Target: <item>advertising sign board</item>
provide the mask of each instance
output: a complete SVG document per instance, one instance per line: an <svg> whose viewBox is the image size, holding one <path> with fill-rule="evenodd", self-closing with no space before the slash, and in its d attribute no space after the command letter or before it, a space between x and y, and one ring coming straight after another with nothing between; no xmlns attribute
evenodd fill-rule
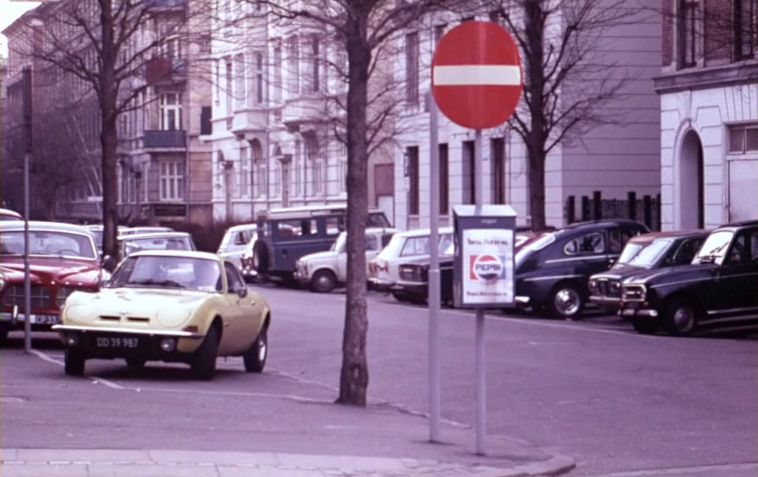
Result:
<svg viewBox="0 0 758 477"><path fill-rule="evenodd" d="M468 229L463 231L461 247L462 251L463 278L462 283L462 305L511 305L514 301L514 293L513 274L514 262L513 252L514 234L512 229Z"/></svg>

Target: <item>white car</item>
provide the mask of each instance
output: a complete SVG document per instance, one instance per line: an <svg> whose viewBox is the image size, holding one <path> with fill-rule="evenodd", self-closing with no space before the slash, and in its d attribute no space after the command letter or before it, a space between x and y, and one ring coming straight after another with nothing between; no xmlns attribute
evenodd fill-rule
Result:
<svg viewBox="0 0 758 477"><path fill-rule="evenodd" d="M341 232L329 251L313 253L301 257L295 264L295 278L301 285L309 287L312 292L326 293L331 291L337 286L345 283L347 274L347 257L346 248L347 236L346 232ZM377 255L382 248L390 242L393 235L399 232L397 229L391 228L374 227L365 229L366 251L366 258L367 264Z"/></svg>
<svg viewBox="0 0 758 477"><path fill-rule="evenodd" d="M243 271L243 266L241 258L247 249L252 250L251 244L255 241L257 228L256 224L242 224L231 227L226 231L217 251L217 254L226 260L234 264L237 269L242 273ZM242 274L247 276L250 274Z"/></svg>
<svg viewBox="0 0 758 477"><path fill-rule="evenodd" d="M430 233L429 229L417 229L396 234L389 243L369 265L369 288L379 291L392 293L395 298L402 301L406 298L401 290L392 289L399 280L399 268L401 264L407 264L417 261L421 262L429 259L429 237ZM439 232L439 248L440 254L451 247L453 240L453 227L440 227Z"/></svg>

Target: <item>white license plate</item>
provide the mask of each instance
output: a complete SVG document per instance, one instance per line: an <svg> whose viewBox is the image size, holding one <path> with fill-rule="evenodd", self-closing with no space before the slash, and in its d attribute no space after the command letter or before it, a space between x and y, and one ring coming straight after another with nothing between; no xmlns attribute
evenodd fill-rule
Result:
<svg viewBox="0 0 758 477"><path fill-rule="evenodd" d="M95 347L102 349L134 349L139 347L139 339L135 337L100 336L95 338Z"/></svg>

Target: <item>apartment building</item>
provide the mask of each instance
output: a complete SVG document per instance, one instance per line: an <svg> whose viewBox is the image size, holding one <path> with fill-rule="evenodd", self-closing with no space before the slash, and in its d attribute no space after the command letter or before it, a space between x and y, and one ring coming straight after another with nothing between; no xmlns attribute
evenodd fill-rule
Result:
<svg viewBox="0 0 758 477"><path fill-rule="evenodd" d="M340 72L346 72L347 63L346 52L321 26L301 20L283 20L267 14L265 6L259 2L240 2L220 0L216 5L214 36L212 43L213 68L212 73L213 94L212 133L203 137L213 147L213 197L214 221L253 221L258 212L269 208L346 203L347 151L341 133L345 115L338 102L345 97L347 86ZM392 181L386 175L375 178L370 167L370 203L384 207L388 217L392 219ZM370 164L391 163L393 156L384 148L371 155ZM384 192L383 199L375 199Z"/></svg>
<svg viewBox="0 0 758 477"><path fill-rule="evenodd" d="M704 227L711 228L724 223L758 218L758 0L665 0L663 4L662 70L654 80L661 104L661 153L660 160L664 229Z"/></svg>
<svg viewBox="0 0 758 477"><path fill-rule="evenodd" d="M545 176L545 212L547 225L560 226L568 221L566 206L569 197L592 196L594 191L600 191L603 198L625 200L629 192L635 192L637 197L656 196L660 189L659 106L652 79L659 71L660 40L661 34L660 18L651 14L657 2L646 0L625 2L628 19L608 27L594 47L595 58L607 62L606 74L610 77L626 76L628 81L616 99L603 105L604 112L616 121L580 131L562 140L547 156ZM400 115L400 133L394 163L395 201L398 226L411 228L429 224L429 98L431 59L436 43L443 34L461 22L472 19L499 21L498 17L487 12L476 14L470 12L464 15L437 14L425 19L421 29L406 32L396 61L395 75L403 80L405 100ZM529 192L527 151L522 140L510 125L483 131L483 196L486 203L513 205L518 214L518 224L529 224ZM452 208L457 204L471 204L474 200L474 131L461 128L439 115L440 202L439 219L441 224L452 224ZM565 26L559 18L546 31L559 38ZM567 83L563 88L567 92L578 85Z"/></svg>

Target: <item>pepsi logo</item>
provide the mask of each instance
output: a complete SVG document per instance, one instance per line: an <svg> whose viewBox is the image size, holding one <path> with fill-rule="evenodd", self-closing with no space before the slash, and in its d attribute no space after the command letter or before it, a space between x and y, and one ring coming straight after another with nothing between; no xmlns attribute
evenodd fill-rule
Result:
<svg viewBox="0 0 758 477"><path fill-rule="evenodd" d="M503 264L499 258L492 255L487 254L476 256L473 262L472 271L476 278L487 281L494 280L502 277L503 271Z"/></svg>

